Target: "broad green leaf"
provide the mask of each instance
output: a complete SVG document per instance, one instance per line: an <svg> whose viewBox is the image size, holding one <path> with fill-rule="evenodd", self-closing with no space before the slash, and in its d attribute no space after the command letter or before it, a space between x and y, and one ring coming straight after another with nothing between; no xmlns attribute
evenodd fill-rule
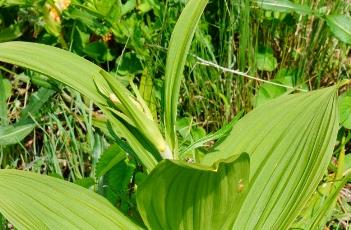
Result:
<svg viewBox="0 0 351 230"><path fill-rule="evenodd" d="M122 16L130 12L135 8L137 3L136 0L130 0L125 3L123 5L121 9L121 14Z"/></svg>
<svg viewBox="0 0 351 230"><path fill-rule="evenodd" d="M287 0L254 0L254 3L260 7L266 10L282 12L288 13L286 12L294 12L302 14L312 14L312 10L308 7L304 5L297 4L291 1Z"/></svg>
<svg viewBox="0 0 351 230"><path fill-rule="evenodd" d="M17 23L18 24L14 24L6 28L2 29L1 28L0 35L0 42L4 42L14 40L18 38L23 34L21 25Z"/></svg>
<svg viewBox="0 0 351 230"><path fill-rule="evenodd" d="M256 97L256 103L255 105L256 107L268 101L284 94L288 92L287 88L267 83L265 83L260 86L258 93ZM272 80L272 82L292 87L293 85L294 87L294 71L292 70L281 68L283 69L279 69L275 76L274 80Z"/></svg>
<svg viewBox="0 0 351 230"><path fill-rule="evenodd" d="M193 164L187 164L177 161L164 160L154 169L142 184L138 187L137 196L137 202L140 213L149 229L229 229L238 213L235 207L239 206L245 196L248 187L249 169L249 159L248 155L244 153L238 157L230 158L223 161L216 162L212 167L205 167Z"/></svg>
<svg viewBox="0 0 351 230"><path fill-rule="evenodd" d="M82 229L141 229L135 224L111 205L107 200L91 191L66 181L51 177L23 171L13 170L0 170L0 212L18 229Z"/></svg>
<svg viewBox="0 0 351 230"><path fill-rule="evenodd" d="M69 8L69 14L66 16L76 21L80 22L78 25L81 23L77 30L80 35L80 38L83 46L88 43L89 43L89 35L86 30L89 29L98 35L103 36L108 32L108 25L107 25L101 21L100 21L102 16L95 10L89 7L87 7L83 5L74 5L78 7L73 7Z"/></svg>
<svg viewBox="0 0 351 230"><path fill-rule="evenodd" d="M237 123L228 136L214 151L203 158L202 164L210 165L219 160L246 152L250 154L250 188L235 223L234 228L253 229L287 229L294 220L317 187L326 170L332 155L338 128L337 91L336 86L311 92L282 96L256 108Z"/></svg>
<svg viewBox="0 0 351 230"><path fill-rule="evenodd" d="M75 185L76 184L84 188L88 188L87 189L94 185L95 185L95 181L94 179L90 177L86 177L86 178L79 179L75 181Z"/></svg>
<svg viewBox="0 0 351 230"><path fill-rule="evenodd" d="M348 43L346 44L351 44L351 19L349 16L343 15L329 15L325 17L327 24L334 35L337 38L343 42Z"/></svg>
<svg viewBox="0 0 351 230"><path fill-rule="evenodd" d="M258 95L256 97L256 103L255 105L256 107L270 100L278 97L285 94L289 94L292 91L292 87L297 87L301 88L306 91L308 91L308 86L304 83L301 84L299 80L295 78L296 74L296 70L290 69L280 68L275 75L275 77L271 82L286 86L288 86L286 87L265 83L261 85L258 91ZM286 88L290 86L291 88Z"/></svg>
<svg viewBox="0 0 351 230"><path fill-rule="evenodd" d="M182 76L187 56L196 28L198 21L199 21L204 9L208 2L208 0L190 0L185 7L180 16L173 31L168 49L165 78L164 93L164 99L163 103L165 111L164 112L164 116L166 139L174 155L177 150L177 140L175 128L177 113L178 100Z"/></svg>
<svg viewBox="0 0 351 230"><path fill-rule="evenodd" d="M47 101L54 95L55 91L45 88L40 88L38 91L32 94L31 95L28 100L28 104L26 106L21 112L20 119L19 123L23 123L29 120L30 120L30 116L35 116L40 110Z"/></svg>
<svg viewBox="0 0 351 230"><path fill-rule="evenodd" d="M131 74L133 75L142 73L143 69L143 68L142 64L140 60L134 52L126 52L128 53L124 53L116 62L116 63L118 66L118 73L122 75L126 75Z"/></svg>
<svg viewBox="0 0 351 230"><path fill-rule="evenodd" d="M112 93L112 91L102 75L100 74L101 68L83 58L64 50L49 46L26 42L7 42L5 43L0 43L0 61L31 69L59 81L76 90L90 99L100 107L108 119L121 136L126 139L144 165L150 171L154 168L157 163L156 159L150 154L148 149L145 149L145 140L135 137L127 127L114 117L114 116L106 107L107 101L106 97ZM95 82L98 82L100 86L104 88L103 96L96 87Z"/></svg>
<svg viewBox="0 0 351 230"><path fill-rule="evenodd" d="M19 5L17 6L25 5L29 4L29 0L1 0L0 2L0 6L15 6Z"/></svg>
<svg viewBox="0 0 351 230"><path fill-rule="evenodd" d="M255 105L256 107L261 105L269 101L282 95L287 92L287 89L283 87L266 83L265 83L261 85L258 91L258 95L256 97L256 103ZM280 81L276 80L272 80L272 82L282 84Z"/></svg>
<svg viewBox="0 0 351 230"><path fill-rule="evenodd" d="M96 177L98 178L102 176L111 169L117 164L126 158L126 154L121 147L120 148L118 144L113 144L105 151L98 161L96 165Z"/></svg>
<svg viewBox="0 0 351 230"><path fill-rule="evenodd" d="M4 43L0 43L0 61L17 65L28 68L53 78L61 82L85 95L95 102L103 105L107 101L102 97L97 90L92 77L94 76L100 80L102 85L105 81L99 73L101 68L88 61L83 58L61 49L45 45L25 42L6 42Z"/></svg>
<svg viewBox="0 0 351 230"><path fill-rule="evenodd" d="M351 91L350 91L345 94L341 96L340 97L339 104L340 118L340 122L345 128L350 129L351 129Z"/></svg>
<svg viewBox="0 0 351 230"><path fill-rule="evenodd" d="M116 11L117 14L120 15L121 9L122 4L120 0L94 0L93 2L95 7L99 14L103 15L104 16L108 16L112 11Z"/></svg>
<svg viewBox="0 0 351 230"><path fill-rule="evenodd" d="M35 127L35 124L27 124L25 125L21 125L15 126L17 125L12 125L0 126L0 145L6 145L15 144L21 141L32 132Z"/></svg>
<svg viewBox="0 0 351 230"><path fill-rule="evenodd" d="M257 69L263 71L267 71L272 72L277 66L277 60L275 57L271 48L261 48L255 55L256 65Z"/></svg>
<svg viewBox="0 0 351 230"><path fill-rule="evenodd" d="M105 42L100 41L96 41L88 44L84 47L83 52L89 56L89 57L93 58L97 61L101 63L106 63L104 62L112 61L114 58L113 54L110 51L110 50Z"/></svg>
<svg viewBox="0 0 351 230"><path fill-rule="evenodd" d="M127 215L136 217L139 215L134 212L137 212L135 201L135 194L133 194L133 188L131 188L131 182L133 178L134 173L136 169L135 165L126 160L120 162L116 165L103 176L100 181L99 186L99 192L114 205L118 205L119 210ZM134 218L135 221L138 218Z"/></svg>

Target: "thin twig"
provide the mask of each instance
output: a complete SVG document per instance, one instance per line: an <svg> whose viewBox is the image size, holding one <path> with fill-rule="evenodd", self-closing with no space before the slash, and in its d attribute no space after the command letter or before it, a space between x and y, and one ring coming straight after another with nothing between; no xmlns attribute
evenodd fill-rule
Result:
<svg viewBox="0 0 351 230"><path fill-rule="evenodd" d="M227 72L231 73L244 77L254 80L262 82L269 84L278 86L294 90L302 91L303 92L307 92L307 90L286 85L270 81L266 80L251 76L243 72L236 70L231 69L224 67L212 62L206 60L194 55L194 57L198 60L198 64L200 64L206 66L217 68L217 69L222 71L223 72Z"/></svg>
<svg viewBox="0 0 351 230"><path fill-rule="evenodd" d="M206 60L195 55L190 53L189 55L197 59L197 64L217 68L217 69L222 71L223 72L227 72L238 75L244 77L254 80L262 82L269 84L286 88L303 92L307 92L308 91L297 87L290 86L274 82L266 80L251 76L246 73L221 66L217 64ZM167 52L168 49L164 47L158 45L150 44L146 44L150 47L152 47L163 50L163 51Z"/></svg>

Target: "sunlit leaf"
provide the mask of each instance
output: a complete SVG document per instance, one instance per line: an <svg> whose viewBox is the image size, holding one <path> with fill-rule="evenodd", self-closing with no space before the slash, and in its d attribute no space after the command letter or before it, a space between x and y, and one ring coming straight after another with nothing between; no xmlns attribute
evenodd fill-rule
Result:
<svg viewBox="0 0 351 230"><path fill-rule="evenodd" d="M271 48L263 48L258 50L255 55L256 66L258 70L267 71L272 72L277 66L277 60L275 57Z"/></svg>
<svg viewBox="0 0 351 230"><path fill-rule="evenodd" d="M337 38L343 42L348 43L346 44L351 44L351 18L345 15L330 15L326 16L326 21L330 29L336 38Z"/></svg>
<svg viewBox="0 0 351 230"><path fill-rule="evenodd" d="M308 87L304 84L299 84L295 79L296 74L294 70L282 68L280 68L275 75L274 79L271 82L286 86L286 87L276 85L268 83L264 83L260 86L258 90L258 94L256 96L256 102L255 106L258 106L265 103L266 102L285 94L288 94L292 87L296 87L299 86L299 88L303 88L304 90L308 91Z"/></svg>
<svg viewBox="0 0 351 230"><path fill-rule="evenodd" d="M1 1L0 2L0 6L15 6L26 5L30 2L27 0L3 0Z"/></svg>
<svg viewBox="0 0 351 230"><path fill-rule="evenodd" d="M187 164L177 161L166 160L162 162L154 169L143 183L138 187L137 196L138 207L143 218L147 226L151 229L229 229L238 213L235 207L239 206L245 196L248 184L249 172L249 158L247 154L242 154L241 156L233 158L220 162L216 162L211 168L198 165Z"/></svg>
<svg viewBox="0 0 351 230"><path fill-rule="evenodd" d="M338 119L336 87L332 87L312 92L282 96L258 107L248 114L235 125L227 138L216 148L214 152L206 155L203 159L202 164L211 165L219 159L224 159L235 154L246 152L250 155L250 188L233 228L253 229L251 228L272 229L277 228L286 229L290 226L318 185L326 170L332 155L338 128Z"/></svg>
<svg viewBox="0 0 351 230"><path fill-rule="evenodd" d="M209 0L190 0L182 12L173 31L169 45L167 58L165 78L164 94L164 114L166 133L166 139L173 153L176 152L177 140L175 128L177 113L177 109L180 86L185 63L192 39L194 35L198 21L199 21L203 11Z"/></svg>
<svg viewBox="0 0 351 230"><path fill-rule="evenodd" d="M96 177L98 178L104 175L105 174L117 164L121 161L126 158L126 154L123 150L118 144L114 144L109 147L103 154L99 159L96 165Z"/></svg>
<svg viewBox="0 0 351 230"><path fill-rule="evenodd" d="M45 45L26 42L6 42L0 44L0 61L31 69L59 81L76 90L86 96L99 106L103 111L108 119L121 136L126 139L146 168L151 171L155 166L157 162L155 158L150 154L148 149L145 148L145 139L135 137L127 127L114 117L112 113L106 108L107 98L112 92L104 78L99 72L103 70L96 65L74 54L64 50ZM98 82L100 87L104 89L104 95L97 89L96 82Z"/></svg>
<svg viewBox="0 0 351 230"><path fill-rule="evenodd" d="M16 23L18 24L14 24L6 28L2 29L1 28L0 35L0 42L4 42L14 40L22 36L23 32L22 32L23 30L20 24Z"/></svg>
<svg viewBox="0 0 351 230"><path fill-rule="evenodd" d="M0 43L0 59L1 61L17 65L31 69L48 76L52 77L87 96L95 102L103 104L107 101L99 93L96 89L92 76L99 77L102 85L105 81L99 73L101 68L88 61L83 58L61 49L44 45L25 42L7 42L5 43Z"/></svg>
<svg viewBox="0 0 351 230"><path fill-rule="evenodd" d="M140 227L135 224L110 204L107 200L93 192L82 187L56 178L36 174L28 172L13 170L0 170L0 212L18 229L92 229L139 229Z"/></svg>
<svg viewBox="0 0 351 230"><path fill-rule="evenodd" d="M35 124L28 124L24 125L18 125L20 126L12 125L0 126L0 145L6 145L15 144L21 141L32 132L35 127Z"/></svg>
<svg viewBox="0 0 351 230"><path fill-rule="evenodd" d="M19 122L20 123L22 124L29 120L31 120L31 116L35 116L40 110L47 101L54 95L55 91L45 88L41 88L36 92L31 94L31 95L28 100L28 102L26 106L21 112L20 116L21 118Z"/></svg>

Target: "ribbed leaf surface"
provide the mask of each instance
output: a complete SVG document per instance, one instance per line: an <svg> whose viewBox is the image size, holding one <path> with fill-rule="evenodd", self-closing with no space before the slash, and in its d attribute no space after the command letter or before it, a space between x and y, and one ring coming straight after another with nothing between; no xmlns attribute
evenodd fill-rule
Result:
<svg viewBox="0 0 351 230"><path fill-rule="evenodd" d="M244 153L240 157L232 158L220 163L216 163L213 168L187 164L176 161L164 160L154 169L143 184L138 188L137 197L138 207L143 218L149 229L210 229L228 229L232 224L236 216L235 207L239 205L245 195L248 186L249 170L249 159L248 155Z"/></svg>
<svg viewBox="0 0 351 230"><path fill-rule="evenodd" d="M86 96L99 106L103 111L120 135L126 139L147 169L151 171L157 163L156 159L149 153L149 150L145 149L145 140L140 138L136 138L131 131L113 116L111 112L106 109L106 99L112 92L104 78L99 72L103 70L98 66L74 54L67 51L46 45L26 42L6 42L0 44L0 61L16 65L34 70L61 82L74 89ZM105 97L101 95L95 83L98 82L99 86L104 89Z"/></svg>
<svg viewBox="0 0 351 230"><path fill-rule="evenodd" d="M107 200L91 191L74 184L55 178L40 175L28 172L13 170L0 170L0 212L18 229L82 229L86 230L103 229L141 229L110 204Z"/></svg>
<svg viewBox="0 0 351 230"><path fill-rule="evenodd" d="M234 225L234 229L287 229L307 200L315 190L326 170L331 157L336 138L338 127L338 119L336 87L329 88L308 93L284 96L263 105L252 111L237 123L228 137L218 147L215 152L204 157L203 164L210 165L219 159L224 159L235 154L246 152L250 154L250 189Z"/></svg>
<svg viewBox="0 0 351 230"><path fill-rule="evenodd" d="M143 219L151 229L288 229L317 187L326 170L332 154L338 128L337 98L336 87L333 87L308 93L284 96L273 100L257 108L247 115L236 124L228 137L218 147L216 151L205 156L200 166L186 165L170 161L164 161L152 171L146 182L139 187L137 198L138 203ZM227 164L220 164L216 173L204 170L203 165L211 166L224 159L234 158L241 156L238 160ZM250 157L250 168L248 161L243 161L243 152L247 152ZM246 189L244 195L238 195L238 188ZM246 171L250 171L250 180L247 187Z"/></svg>
<svg viewBox="0 0 351 230"><path fill-rule="evenodd" d="M40 44L24 42L7 42L3 43L0 43L0 61L6 62L28 68L44 74L51 77L63 83L87 96L95 102L104 104L105 102L104 98L98 92L94 83L93 76L101 80L101 84L106 82L98 72L102 69L94 64L78 56L64 50Z"/></svg>

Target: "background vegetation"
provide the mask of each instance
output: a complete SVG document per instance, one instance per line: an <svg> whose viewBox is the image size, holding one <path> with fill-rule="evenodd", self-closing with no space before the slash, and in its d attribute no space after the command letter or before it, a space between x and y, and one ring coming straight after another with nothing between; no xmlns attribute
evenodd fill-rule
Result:
<svg viewBox="0 0 351 230"><path fill-rule="evenodd" d="M190 162L206 153L216 140L225 137L233 124L245 113L273 98L295 91L307 91L334 84L350 77L351 65L350 48L351 40L349 16L351 5L347 0L328 1L320 0L295 1L296 5L285 6L257 5L255 1L243 0L238 1L218 0L209 3L197 29L186 64L180 95L177 129L180 142L189 147L180 150L180 157ZM103 125L105 118L95 105L78 93L43 75L8 64L1 64L0 69L0 156L1 168L14 168L38 172L65 179L100 193L127 215L141 221L136 205L135 190L145 177L145 170L134 157L115 159L113 153L123 150L123 143L110 145L115 138ZM113 74L127 86L136 85L156 119L161 110L167 48L173 28L187 0L88 0L82 1L6 0L0 2L0 42L13 40L30 41L56 46L68 50L94 62ZM350 141L351 137L351 97L347 84L341 89L340 104L340 126L337 145L323 182L334 180L335 175L351 169ZM326 227L333 229L348 229L351 218L351 185L347 184L341 193L333 211L326 222ZM12 227L3 217L0 222L4 230ZM117 164L110 164L112 158Z"/></svg>

